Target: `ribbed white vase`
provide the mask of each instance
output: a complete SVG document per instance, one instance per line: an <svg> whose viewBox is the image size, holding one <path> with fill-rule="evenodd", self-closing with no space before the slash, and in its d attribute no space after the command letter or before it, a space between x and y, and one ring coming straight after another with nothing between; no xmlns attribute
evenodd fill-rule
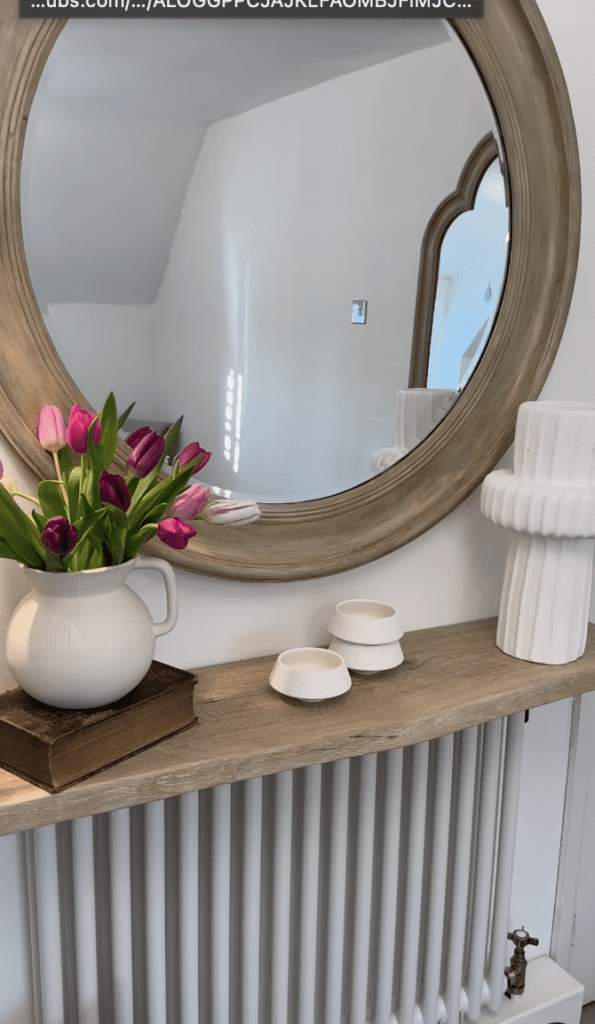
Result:
<svg viewBox="0 0 595 1024"><path fill-rule="evenodd" d="M138 556L120 565L76 572L48 572L20 566L33 588L17 606L8 627L6 649L7 663L13 677L25 692L42 703L61 708L80 709L103 706L118 700L135 688L149 670L154 652L156 638L172 630L176 624L178 607L175 576L172 567L165 560ZM147 607L140 597L124 583L133 569L156 569L163 574L167 596L167 616L163 623L154 623Z"/></svg>
<svg viewBox="0 0 595 1024"><path fill-rule="evenodd" d="M486 517L512 531L501 599L496 642L501 651L520 659L545 664L564 664L578 659L585 650L592 580L595 539L595 406L571 402L528 402L520 406L514 445L513 470L499 470L487 475L482 488L481 509Z"/></svg>

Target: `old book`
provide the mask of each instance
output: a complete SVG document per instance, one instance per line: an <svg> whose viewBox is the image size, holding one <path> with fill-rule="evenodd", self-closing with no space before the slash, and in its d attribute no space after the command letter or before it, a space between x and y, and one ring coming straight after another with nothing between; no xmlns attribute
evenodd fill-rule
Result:
<svg viewBox="0 0 595 1024"><path fill-rule="evenodd" d="M49 792L54 793L193 725L196 721L193 703L193 693L197 675L153 660L147 675L130 694L116 702L96 709L82 710L54 709L35 701L19 688L12 689L0 695L0 766Z"/></svg>

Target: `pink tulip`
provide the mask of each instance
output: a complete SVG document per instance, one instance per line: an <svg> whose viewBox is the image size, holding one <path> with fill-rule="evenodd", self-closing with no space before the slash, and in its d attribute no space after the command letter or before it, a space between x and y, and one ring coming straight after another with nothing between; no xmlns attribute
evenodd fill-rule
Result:
<svg viewBox="0 0 595 1024"><path fill-rule="evenodd" d="M126 465L132 471L134 476L143 478L149 475L155 468L159 462L165 447L165 440L153 431L149 431L149 433L145 433L141 440L136 444L128 458Z"/></svg>
<svg viewBox="0 0 595 1024"><path fill-rule="evenodd" d="M180 468L182 468L198 456L202 454L204 457L201 462L197 463L193 471L193 474L204 468L210 458L212 453L205 451L198 442L193 442L188 445L175 457L174 464L177 463Z"/></svg>
<svg viewBox="0 0 595 1024"><path fill-rule="evenodd" d="M187 523L198 517L198 516L203 509L210 496L210 489L204 489L201 485L197 484L186 489L173 501L170 510L172 516Z"/></svg>
<svg viewBox="0 0 595 1024"><path fill-rule="evenodd" d="M60 409L57 407L49 405L44 405L40 411L38 429L38 438L40 443L45 450L52 452L57 452L66 446L66 431L64 417Z"/></svg>
<svg viewBox="0 0 595 1024"><path fill-rule="evenodd" d="M78 537L76 529L65 517L57 516L48 520L41 535L41 541L48 550L54 554L60 556L67 555L73 550L76 545Z"/></svg>
<svg viewBox="0 0 595 1024"><path fill-rule="evenodd" d="M202 513L201 518L212 525L223 527L235 525L242 525L253 522L260 517L260 509L257 503L249 500L239 500L215 499L207 504Z"/></svg>
<svg viewBox="0 0 595 1024"><path fill-rule="evenodd" d="M76 403L72 409L70 414L69 421L66 431L66 439L68 444L75 453L83 455L87 453L87 435L93 416L84 410ZM96 447L101 437L101 427L98 421L93 429L93 443Z"/></svg>
<svg viewBox="0 0 595 1024"><path fill-rule="evenodd" d="M4 475L3 466L1 462L0 463L0 480Z"/></svg>
<svg viewBox="0 0 595 1024"><path fill-rule="evenodd" d="M160 540L172 548L179 550L185 549L191 537L195 536L197 532L192 526L176 518L170 518L161 522L158 527L157 533Z"/></svg>
<svg viewBox="0 0 595 1024"><path fill-rule="evenodd" d="M149 426L139 428L128 436L126 439L126 443L129 447L133 448L147 435L153 432Z"/></svg>

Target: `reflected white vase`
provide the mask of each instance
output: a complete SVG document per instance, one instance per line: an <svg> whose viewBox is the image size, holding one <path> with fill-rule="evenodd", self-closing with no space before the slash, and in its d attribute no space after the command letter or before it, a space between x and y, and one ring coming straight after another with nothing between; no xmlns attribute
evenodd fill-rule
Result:
<svg viewBox="0 0 595 1024"><path fill-rule="evenodd" d="M170 564L161 559L138 556L120 565L78 572L47 572L20 566L33 588L18 605L9 623L6 650L9 669L16 682L32 697L54 707L76 709L104 706L123 697L134 689L147 673L153 658L156 638L171 631L176 624L178 609L175 575ZM131 571L143 568L156 569L163 574L167 596L167 617L162 623L154 623L144 602L125 582Z"/></svg>
<svg viewBox="0 0 595 1024"><path fill-rule="evenodd" d="M397 391L397 403L396 416L397 426L395 446L374 451L372 459L372 473L377 474L399 461L420 443L425 440L444 418L453 406L459 394L457 390L449 389L410 388Z"/></svg>
<svg viewBox="0 0 595 1024"><path fill-rule="evenodd" d="M595 406L571 402L528 402L520 406L515 437L513 470L499 470L487 475L482 487L481 506L484 516L512 531L500 606L496 644L502 651L520 659L545 664L563 664L574 661L585 652L593 570L595 527Z"/></svg>

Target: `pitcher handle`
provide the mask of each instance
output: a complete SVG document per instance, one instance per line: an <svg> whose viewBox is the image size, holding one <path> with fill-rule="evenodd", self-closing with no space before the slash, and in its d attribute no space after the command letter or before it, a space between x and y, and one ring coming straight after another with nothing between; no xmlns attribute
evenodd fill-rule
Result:
<svg viewBox="0 0 595 1024"><path fill-rule="evenodd" d="M174 571L170 564L164 559L136 555L131 561L130 566L131 570L136 569L155 569L163 575L165 584L167 601L167 614L165 620L159 623L153 623L153 634L155 638L170 632L176 624L178 616L178 603L177 588Z"/></svg>

